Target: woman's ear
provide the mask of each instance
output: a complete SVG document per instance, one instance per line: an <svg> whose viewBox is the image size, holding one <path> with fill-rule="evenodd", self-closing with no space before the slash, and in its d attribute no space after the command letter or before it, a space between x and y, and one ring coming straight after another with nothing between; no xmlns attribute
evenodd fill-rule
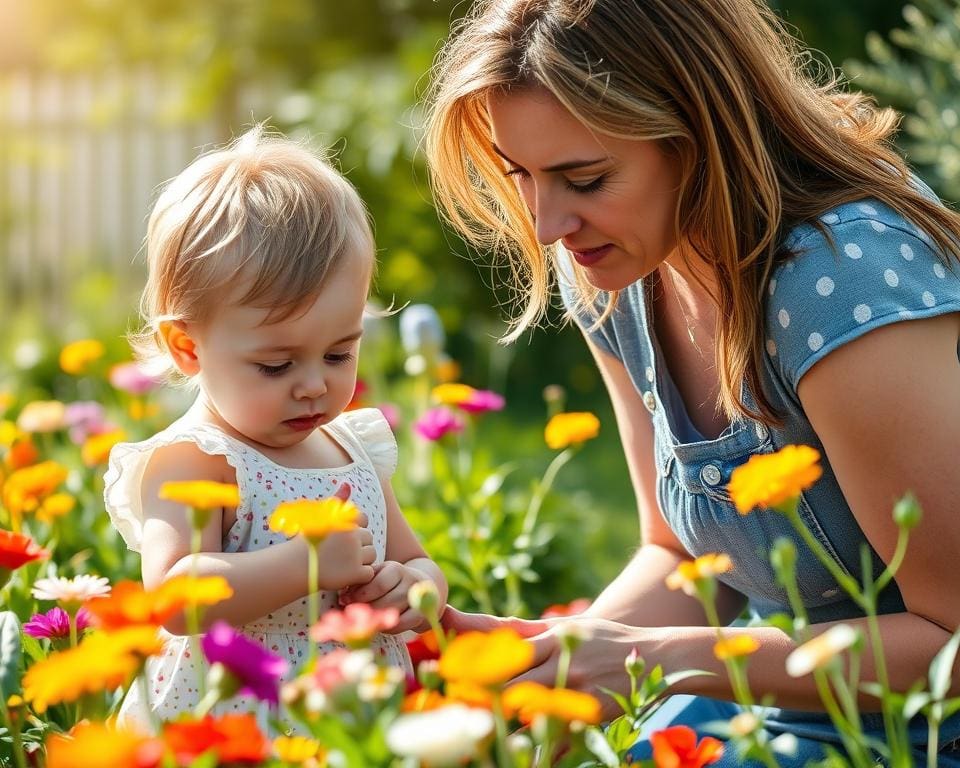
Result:
<svg viewBox="0 0 960 768"><path fill-rule="evenodd" d="M180 321L167 321L160 324L160 333L177 369L186 376L193 376L200 372L200 365L196 350L196 344L187 331L186 323Z"/></svg>

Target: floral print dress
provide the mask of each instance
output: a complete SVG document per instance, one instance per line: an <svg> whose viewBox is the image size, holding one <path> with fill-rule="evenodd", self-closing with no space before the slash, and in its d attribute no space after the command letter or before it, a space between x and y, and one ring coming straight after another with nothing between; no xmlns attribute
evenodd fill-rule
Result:
<svg viewBox="0 0 960 768"><path fill-rule="evenodd" d="M258 550L286 540L286 535L269 530L267 519L280 502L304 498L323 499L334 495L344 482L351 486L350 500L367 516L376 552L376 564L384 561L387 537L386 505L381 482L390 478L397 465L397 444L388 423L377 409L367 408L344 413L321 428L345 450L352 460L344 466L310 469L284 467L211 424L187 424L183 419L141 443L120 443L113 448L105 478L105 504L112 521L131 550L140 551L144 520L140 500L140 483L154 449L185 441L194 442L204 453L222 455L235 470L241 498L235 522L222 539L223 553ZM162 630L164 653L146 663L148 702L142 685L132 685L121 707L119 719L149 730L152 716L166 721L193 709L199 701L199 676L206 666L197 659L189 637L172 635ZM292 679L309 654L307 599L303 597L238 629L290 663L285 680ZM372 649L388 663L410 673L412 669L405 646L396 635L378 635ZM240 695L215 707L214 714L254 711L263 732L270 732L268 706ZM320 613L338 606L336 592L320 592ZM339 643L320 643L321 654L340 647Z"/></svg>

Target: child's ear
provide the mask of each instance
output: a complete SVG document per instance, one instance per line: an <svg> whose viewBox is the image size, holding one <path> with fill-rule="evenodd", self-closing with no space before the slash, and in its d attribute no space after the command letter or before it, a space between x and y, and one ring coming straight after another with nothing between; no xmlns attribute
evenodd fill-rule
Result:
<svg viewBox="0 0 960 768"><path fill-rule="evenodd" d="M186 376L193 376L200 372L200 365L196 350L196 344L189 334L185 323L181 321L168 321L160 324L160 333L177 369Z"/></svg>

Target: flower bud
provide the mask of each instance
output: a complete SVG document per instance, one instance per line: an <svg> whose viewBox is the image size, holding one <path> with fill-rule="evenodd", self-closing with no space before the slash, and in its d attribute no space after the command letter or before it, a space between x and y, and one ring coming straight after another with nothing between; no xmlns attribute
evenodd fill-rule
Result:
<svg viewBox="0 0 960 768"><path fill-rule="evenodd" d="M408 601L410 606L415 610L419 612L432 621L438 618L439 600L439 593L436 585L432 580L426 579L413 584L408 592Z"/></svg>
<svg viewBox="0 0 960 768"><path fill-rule="evenodd" d="M908 492L894 505L893 516L898 527L909 530L915 527L920 521L922 517L922 509L918 501L912 492Z"/></svg>

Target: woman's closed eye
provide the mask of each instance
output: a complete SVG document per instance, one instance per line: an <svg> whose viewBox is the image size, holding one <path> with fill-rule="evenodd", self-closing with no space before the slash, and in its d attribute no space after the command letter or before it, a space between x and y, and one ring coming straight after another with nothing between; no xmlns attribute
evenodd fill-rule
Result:
<svg viewBox="0 0 960 768"><path fill-rule="evenodd" d="M599 191L603 189L608 177L604 174L588 181L574 181L568 178L564 178L565 186L568 190L578 194L587 194ZM529 179L530 175L524 168L518 167L509 170L505 172L505 176L515 178L521 181Z"/></svg>

